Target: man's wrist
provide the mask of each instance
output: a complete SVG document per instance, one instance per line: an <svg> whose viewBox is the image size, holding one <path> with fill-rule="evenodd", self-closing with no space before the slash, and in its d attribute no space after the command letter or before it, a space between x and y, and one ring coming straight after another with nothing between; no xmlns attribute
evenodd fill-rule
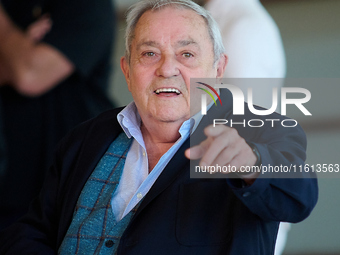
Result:
<svg viewBox="0 0 340 255"><path fill-rule="evenodd" d="M261 163L261 156L255 144L251 143L252 142L247 142L247 143L252 150L256 158L256 162L255 162L254 166L259 166ZM256 179L258 177L258 173L256 172L238 172L236 173L240 178L245 179Z"/></svg>
<svg viewBox="0 0 340 255"><path fill-rule="evenodd" d="M261 163L261 156L258 149L257 149L256 145L250 142L247 142L247 143L252 150L254 154L256 157L256 161L254 165L255 166L259 166Z"/></svg>

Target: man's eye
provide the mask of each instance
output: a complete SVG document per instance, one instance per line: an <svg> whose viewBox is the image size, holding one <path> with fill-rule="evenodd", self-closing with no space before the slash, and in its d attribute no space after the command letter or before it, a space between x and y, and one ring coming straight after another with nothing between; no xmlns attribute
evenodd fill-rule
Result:
<svg viewBox="0 0 340 255"><path fill-rule="evenodd" d="M147 52L143 54L148 57L152 57L156 55L155 54L154 52Z"/></svg>
<svg viewBox="0 0 340 255"><path fill-rule="evenodd" d="M182 55L186 58L194 57L193 56L193 54L189 53L183 53Z"/></svg>

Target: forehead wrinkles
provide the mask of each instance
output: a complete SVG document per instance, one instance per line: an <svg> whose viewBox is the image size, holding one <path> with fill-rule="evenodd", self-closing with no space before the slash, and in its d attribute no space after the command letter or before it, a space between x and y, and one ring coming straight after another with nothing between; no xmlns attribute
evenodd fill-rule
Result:
<svg viewBox="0 0 340 255"><path fill-rule="evenodd" d="M176 48L184 47L189 45L193 46L197 48L200 48L198 43L193 39L191 37L187 37L189 38L184 40L179 40L175 42L173 46ZM143 40L139 42L138 43L136 46L137 51L138 50L142 47L144 46L148 46L157 48L161 48L162 46L161 44L155 41L145 41Z"/></svg>
<svg viewBox="0 0 340 255"><path fill-rule="evenodd" d="M196 42L194 38L204 37L210 39L208 28L204 18L199 15L193 11L188 9L178 9L170 6L163 9L157 10L148 10L141 16L136 25L132 39L134 44L138 47L142 45L155 46L155 47L159 46L157 42L149 38L150 29L155 28L158 24L162 24L161 28L157 28L162 35L162 41L172 40L171 36L177 36L183 34L184 38L179 40L175 42L176 46L184 46L192 44L199 45L200 42ZM166 15L155 17L155 16L151 14L157 14L164 11L170 9L177 13L170 13L171 18L165 19ZM174 26L174 22L179 21L177 20L181 20L184 26ZM189 35L194 29L196 34ZM183 30L183 27L186 27L188 31ZM157 31L151 31L154 33L157 35ZM177 18L173 19L175 15ZM135 42L137 38L139 41ZM159 20L159 23L156 22Z"/></svg>

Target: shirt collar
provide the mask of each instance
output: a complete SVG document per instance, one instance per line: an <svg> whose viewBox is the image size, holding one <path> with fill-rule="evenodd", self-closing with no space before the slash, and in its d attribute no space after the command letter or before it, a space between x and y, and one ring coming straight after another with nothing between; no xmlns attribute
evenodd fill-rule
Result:
<svg viewBox="0 0 340 255"><path fill-rule="evenodd" d="M129 138L130 138L135 135L132 133L139 132L140 132L141 119L136 106L134 102L132 102L126 106L117 116L117 119L123 130Z"/></svg>
<svg viewBox="0 0 340 255"><path fill-rule="evenodd" d="M141 135L140 127L141 123L141 118L139 114L136 106L134 102L130 102L117 116L117 119L119 123L123 130L129 138L133 137L135 138ZM201 120L202 120L203 116L200 111L193 116L182 124L179 130L181 137L183 137L187 134L192 134L196 129ZM213 102L209 104L208 109L212 106Z"/></svg>

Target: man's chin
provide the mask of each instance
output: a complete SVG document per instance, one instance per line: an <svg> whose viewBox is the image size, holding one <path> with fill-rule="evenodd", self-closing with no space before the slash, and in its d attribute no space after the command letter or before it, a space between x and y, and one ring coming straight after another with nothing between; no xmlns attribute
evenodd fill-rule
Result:
<svg viewBox="0 0 340 255"><path fill-rule="evenodd" d="M175 123L182 123L188 119L190 118L189 114L188 116L160 116L158 117L158 121L162 122L163 123L170 123L168 124Z"/></svg>

